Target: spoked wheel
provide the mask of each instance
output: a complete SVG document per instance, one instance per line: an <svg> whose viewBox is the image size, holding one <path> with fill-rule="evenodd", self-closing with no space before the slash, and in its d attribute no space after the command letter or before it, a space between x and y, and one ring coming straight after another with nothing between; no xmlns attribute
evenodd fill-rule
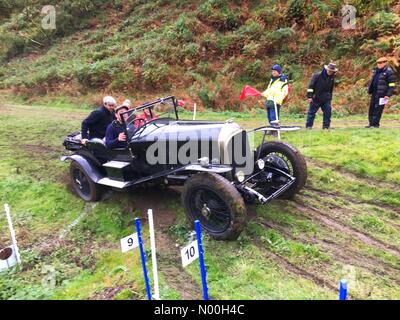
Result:
<svg viewBox="0 0 400 320"><path fill-rule="evenodd" d="M199 220L203 229L215 239L220 240L225 240L236 239L245 226L246 211L243 199L235 187L227 180L223 177L219 175L211 173L200 173L193 176L186 181L182 195L182 201L189 219L192 223L196 220Z"/></svg>
<svg viewBox="0 0 400 320"><path fill-rule="evenodd" d="M283 171L296 178L296 180L290 188L281 195L282 198L291 198L302 188L303 188L307 180L307 167L305 159L297 149L289 144L278 141L273 141L263 144L261 147L260 158L264 160L266 164L271 165ZM287 178L283 176L275 176L270 185L271 188L278 190L282 184L286 182ZM258 154L259 149L255 152Z"/></svg>
<svg viewBox="0 0 400 320"><path fill-rule="evenodd" d="M70 174L73 187L75 191L83 200L91 202L92 201L96 201L100 200L103 191L101 187L93 182L82 167L75 161L72 161L70 167Z"/></svg>

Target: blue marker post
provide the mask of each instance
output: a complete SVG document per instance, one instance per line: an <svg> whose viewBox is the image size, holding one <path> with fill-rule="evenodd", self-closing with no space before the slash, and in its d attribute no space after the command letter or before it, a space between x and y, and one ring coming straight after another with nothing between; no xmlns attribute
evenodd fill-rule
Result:
<svg viewBox="0 0 400 320"><path fill-rule="evenodd" d="M138 236L138 239L141 257L142 266L146 288L146 289L148 300L152 300L151 290L150 287L149 280L146 267L146 260L144 251L142 238L141 233L141 227L140 220L139 218L135 218L136 227Z"/></svg>
<svg viewBox="0 0 400 320"><path fill-rule="evenodd" d="M340 282L339 296L339 300L346 300L347 298L347 280L343 279Z"/></svg>
<svg viewBox="0 0 400 320"><path fill-rule="evenodd" d="M204 260L203 253L204 255L202 244L202 239L201 226L199 220L196 220L195 223L196 234L197 238L199 255L199 259L201 275L202 280L203 294L204 300L209 300L208 294L208 290L206 278L206 269L204 264Z"/></svg>

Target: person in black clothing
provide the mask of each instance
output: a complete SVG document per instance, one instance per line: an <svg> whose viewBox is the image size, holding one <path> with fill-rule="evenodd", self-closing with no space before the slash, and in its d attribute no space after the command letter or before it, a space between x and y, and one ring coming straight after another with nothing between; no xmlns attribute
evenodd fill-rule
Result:
<svg viewBox="0 0 400 320"><path fill-rule="evenodd" d="M125 131L125 127L123 125L122 120L122 116L121 114L129 110L129 107L123 104L116 109L115 112L117 120L115 120L110 124L108 126L106 130L106 134L105 141L106 146L111 149L120 148L127 148L127 139ZM123 115L126 117L128 115Z"/></svg>
<svg viewBox="0 0 400 320"><path fill-rule="evenodd" d="M319 108L321 107L323 114L323 129L329 129L331 122L331 103L333 95L334 83L334 79L337 72L338 71L334 63L329 63L329 65L325 65L323 70L314 74L310 82L309 87L307 91L308 102L310 103L306 124L306 128L309 129L313 127L315 116Z"/></svg>
<svg viewBox="0 0 400 320"><path fill-rule="evenodd" d="M377 68L375 68L373 74L369 87L368 92L371 96L370 104L369 109L369 124L366 128L379 128L380 124L380 120L385 106L388 102L389 98L393 95L395 87L395 75L392 69L388 66L388 62L387 58L381 58L377 60ZM387 101L381 101L382 97Z"/></svg>
<svg viewBox="0 0 400 320"><path fill-rule="evenodd" d="M89 140L94 138L103 139L105 136L106 129L109 124L114 120L114 110L116 106L116 102L114 98L110 96L103 97L103 106L91 112L89 116L82 122L81 129L82 140L81 141L82 144L86 144Z"/></svg>

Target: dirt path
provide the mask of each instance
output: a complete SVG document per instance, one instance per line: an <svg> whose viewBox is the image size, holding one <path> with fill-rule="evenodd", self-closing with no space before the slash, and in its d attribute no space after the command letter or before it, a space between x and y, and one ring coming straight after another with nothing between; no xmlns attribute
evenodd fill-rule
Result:
<svg viewBox="0 0 400 320"><path fill-rule="evenodd" d="M135 207L142 213L143 220L147 221L147 211L150 207L153 211L156 234L156 239L159 271L163 276L168 285L177 291L185 300L189 300L193 299L197 300L202 299L202 292L200 287L186 270L182 266L180 258L180 248L174 240L169 234L168 230L170 226L174 225L176 218L175 213L168 208L168 204L172 200L176 201L180 199L180 191L176 188L168 188L164 189L160 188L144 189L139 189L130 196L130 200L134 203Z"/></svg>
<svg viewBox="0 0 400 320"><path fill-rule="evenodd" d="M300 276L304 278L314 282L316 284L321 287L325 287L334 292L338 291L337 290L336 286L331 282L320 277L310 272L305 269L295 265L283 257L265 248L265 247L258 239L252 239L255 244L261 251L264 257L269 260L273 260L286 270L295 275Z"/></svg>
<svg viewBox="0 0 400 320"><path fill-rule="evenodd" d="M340 166L323 162L309 157L306 157L307 164L311 165L313 167L321 169L330 169L335 171L339 173L343 176L351 180L359 181L364 183L371 184L376 187L384 189L395 190L400 190L400 185L396 184L397 183L380 180L373 177L369 177L359 174L351 172Z"/></svg>
<svg viewBox="0 0 400 320"><path fill-rule="evenodd" d="M357 238L364 243L368 245L373 246L388 252L393 255L399 258L400 256L400 250L396 247L392 245L387 244L382 241L375 238L365 233L350 226L345 225L341 222L332 218L329 214L329 210L324 212L318 209L312 208L299 201L294 202L294 206L300 214L309 217L313 220L316 219L331 228L343 233L349 234Z"/></svg>
<svg viewBox="0 0 400 320"><path fill-rule="evenodd" d="M399 276L400 272L400 267L396 268L380 260L373 257L369 257L362 254L353 246L354 242L337 243L335 238L330 236L329 229L322 225L320 226L325 235L322 239L315 236L309 236L302 234L298 234L294 235L289 228L267 220L263 218L258 218L254 220L267 228L270 228L276 230L286 238L301 243L313 245L317 245L326 253L330 254L337 261L338 261L344 265L348 264L353 265L366 270L372 274L377 274L383 276L389 276L391 280L399 284L400 286L400 280Z"/></svg>

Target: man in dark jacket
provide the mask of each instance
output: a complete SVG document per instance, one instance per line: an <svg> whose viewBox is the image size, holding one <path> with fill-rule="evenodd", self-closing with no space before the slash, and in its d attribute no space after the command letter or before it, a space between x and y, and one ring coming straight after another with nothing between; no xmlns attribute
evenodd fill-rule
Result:
<svg viewBox="0 0 400 320"><path fill-rule="evenodd" d="M105 141L106 146L111 149L120 148L127 148L127 139L124 126L122 122L122 113L123 113L129 110L129 107L124 104L115 109L115 113L117 120L115 120L110 124L108 126L106 130L106 134ZM127 115L123 115L126 117L125 120L127 119Z"/></svg>
<svg viewBox="0 0 400 320"><path fill-rule="evenodd" d="M329 63L329 65L325 65L323 70L314 74L310 82L309 87L307 93L308 100L310 104L307 117L306 128L310 129L313 127L315 116L319 108L321 107L323 114L323 129L329 129L331 121L331 103L333 95L334 83L334 79L337 72L338 71L334 63Z"/></svg>
<svg viewBox="0 0 400 320"><path fill-rule="evenodd" d="M103 97L103 106L91 112L89 116L83 121L81 126L82 144L86 144L88 140L95 138L103 139L105 136L106 129L109 124L114 120L114 110L116 106L116 102L114 98L110 96Z"/></svg>
<svg viewBox="0 0 400 320"><path fill-rule="evenodd" d="M375 68L373 74L369 87L368 92L371 96L371 99L369 109L369 124L366 128L379 128L380 124L380 120L385 106L388 102L389 98L393 95L395 87L395 75L392 69L388 66L388 62L387 58L381 58L377 60L377 68Z"/></svg>

